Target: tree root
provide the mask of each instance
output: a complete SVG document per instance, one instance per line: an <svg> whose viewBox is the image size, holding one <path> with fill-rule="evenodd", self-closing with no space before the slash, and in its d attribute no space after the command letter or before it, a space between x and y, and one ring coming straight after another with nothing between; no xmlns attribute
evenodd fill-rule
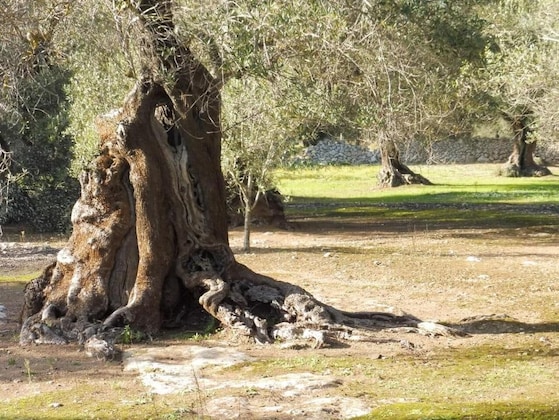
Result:
<svg viewBox="0 0 559 420"><path fill-rule="evenodd" d="M195 284L208 290L200 297L200 303L226 327L231 327L242 334L253 337L258 343L270 343L277 340L284 341L302 340L312 343L310 347L319 348L345 341L369 341L374 342L379 339L374 335L381 330L396 333L416 333L433 337L439 336L456 337L468 335L458 329L431 322L426 322L406 313L396 314L388 312L352 312L341 311L319 301L302 289L294 285L277 281L268 277L256 274L244 266L239 264L231 270L235 278L229 278L227 283L222 279L215 276L201 275Z"/></svg>
<svg viewBox="0 0 559 420"><path fill-rule="evenodd" d="M339 345L344 342L378 342L387 339L377 336L380 331L397 334L416 333L432 337L442 336L449 337L468 336L463 331L436 323L423 321L409 314L385 312L352 312L342 311L319 301L300 287L257 274L241 264L234 262L225 268L221 276L215 271L200 271L182 277L182 284L188 290L199 294L198 302L204 310L219 321L224 328L231 328L239 334L253 338L257 343L268 344L277 341L283 342L285 346L302 342L313 348ZM64 316L58 308L51 304L45 304L42 310L26 319L21 329L20 344L64 344L74 340L83 345L87 352L93 356L109 360L116 357L114 343L118 341L127 327L134 324L136 315L140 315L141 307L132 302L128 305L116 309L102 321L72 320Z"/></svg>
<svg viewBox="0 0 559 420"><path fill-rule="evenodd" d="M510 177L539 177L548 176L552 174L549 168L543 165L539 165L535 164L522 167L515 163L508 162L500 169L499 173L501 176Z"/></svg>

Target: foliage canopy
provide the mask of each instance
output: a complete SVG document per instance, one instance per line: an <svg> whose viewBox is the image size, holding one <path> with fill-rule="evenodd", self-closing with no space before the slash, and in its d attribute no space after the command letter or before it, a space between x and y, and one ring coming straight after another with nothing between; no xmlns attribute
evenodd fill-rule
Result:
<svg viewBox="0 0 559 420"><path fill-rule="evenodd" d="M234 155L255 164L256 184L263 189L271 183L264 175L284 157L277 151L295 149L302 139L312 139L324 133L374 145L383 142L429 141L452 134L469 133L480 120L496 120L504 114L532 113L534 138L555 141L557 129L558 70L556 62L559 34L556 18L558 4L552 0L467 0L458 2L406 0L365 0L354 2L340 0L240 1L212 0L205 2L177 0L174 7L177 34L223 85L225 144L225 171L233 174ZM4 148L14 148L14 159L31 175L47 169L49 174L25 178L21 189L31 191L70 189L68 177L76 177L96 152L95 118L116 108L140 69L138 43L130 42L141 35L135 29L134 16L128 13L127 2L114 0L98 2L51 0L1 1L3 33L0 37L1 76L0 125ZM31 151L22 146L26 141L34 145ZM61 163L61 156L73 161Z"/></svg>

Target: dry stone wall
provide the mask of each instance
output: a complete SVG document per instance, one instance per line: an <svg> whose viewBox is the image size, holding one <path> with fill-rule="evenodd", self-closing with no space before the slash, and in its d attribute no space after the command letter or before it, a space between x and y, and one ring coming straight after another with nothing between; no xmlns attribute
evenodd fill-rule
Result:
<svg viewBox="0 0 559 420"><path fill-rule="evenodd" d="M295 164L330 165L353 165L374 164L380 162L380 154L376 151L372 151L367 148L327 138L320 141L315 145L311 145L304 150L302 154L295 159Z"/></svg>
<svg viewBox="0 0 559 420"><path fill-rule="evenodd" d="M505 138L481 138L459 139L454 138L437 141L428 146L420 145L412 143L401 148L401 156L404 162L415 163L449 164L454 163L505 163L512 151L513 144L511 139ZM539 144L536 151L536 155L548 163L559 162L559 149L555 146L551 144Z"/></svg>
<svg viewBox="0 0 559 420"><path fill-rule="evenodd" d="M512 150L512 140L505 138L472 138L470 139L448 139L437 141L428 146L415 142L400 146L401 157L403 162L413 164L425 163L434 164L469 163L505 163ZM379 163L380 159L379 151L330 139L325 139L314 145L308 147L295 160L294 164L329 165L355 165ZM539 144L535 154L548 163L559 163L559 147L551 144Z"/></svg>
<svg viewBox="0 0 559 420"><path fill-rule="evenodd" d="M427 146L415 143L401 147L401 155L404 161L410 163L425 163L440 164L463 163L492 163L505 162L512 151L512 142L507 139L497 139L474 138L470 139L448 139L437 141Z"/></svg>

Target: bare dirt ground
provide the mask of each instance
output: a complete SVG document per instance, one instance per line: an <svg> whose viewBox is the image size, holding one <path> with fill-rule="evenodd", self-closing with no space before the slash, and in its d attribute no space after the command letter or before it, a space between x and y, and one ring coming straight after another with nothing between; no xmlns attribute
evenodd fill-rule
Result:
<svg viewBox="0 0 559 420"><path fill-rule="evenodd" d="M140 358L155 347L159 353L150 359L161 363L142 376L123 361L104 362L87 357L78 345L19 347L17 318L22 298L23 283L0 282L0 418L8 418L1 406L19 406L24 414L26 401L37 406L27 418L195 418L349 418L389 404L424 402L507 402L546 401L556 405L559 400L559 264L559 227L551 226L493 229L489 228L432 227L410 220L389 226L361 219L295 219L290 231L260 229L253 233L253 253L237 255L239 260L258 272L302 286L324 302L344 310L370 310L382 305L399 308L422 319L458 325L471 334L464 338L432 338L411 334L379 333L379 343L354 343L316 350L308 347L283 349L281 343L265 346L249 343L225 331L206 339L185 341L169 334L150 342L125 347L126 353ZM61 243L0 243L0 273L2 277L40 270L53 258ZM211 349L233 349L249 358L235 368L212 365L195 365L193 353L199 346ZM155 391L156 372L183 377L188 375L169 366L186 365L193 373L193 385L178 384L174 394ZM233 249L239 251L242 239L240 229L230 233ZM471 367L464 370L459 361L466 358ZM474 370L484 366L491 372L483 375ZM87 403L94 396L100 404ZM184 346L193 346L185 354Z"/></svg>

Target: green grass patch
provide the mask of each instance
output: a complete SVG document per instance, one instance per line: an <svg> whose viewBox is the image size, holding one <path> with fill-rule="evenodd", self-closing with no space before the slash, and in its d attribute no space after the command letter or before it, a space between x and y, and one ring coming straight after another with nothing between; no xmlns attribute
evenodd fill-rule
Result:
<svg viewBox="0 0 559 420"><path fill-rule="evenodd" d="M0 283L27 283L32 280L38 277L41 273L41 271L33 271L35 272L27 273L5 274L0 274Z"/></svg>
<svg viewBox="0 0 559 420"><path fill-rule="evenodd" d="M297 197L297 200L317 200L350 199L356 201L366 200L368 204L376 203L466 203L559 204L559 176L552 176L536 178L509 178L496 175L500 165L482 164L478 165L447 165L421 166L412 168L432 181L434 186L415 185L396 188L379 188L376 182L379 166L335 166L304 168L280 169L275 174L280 191L287 197Z"/></svg>
<svg viewBox="0 0 559 420"><path fill-rule="evenodd" d="M46 392L33 396L14 400L0 406L0 419L93 419L106 420L113 419L161 419L202 418L195 413L193 401L189 404L184 396L172 396L166 399L148 394L136 395L130 395L129 390L123 387L116 385L105 384L107 389L97 389L92 386L82 386L69 390Z"/></svg>
<svg viewBox="0 0 559 420"><path fill-rule="evenodd" d="M452 165L424 166L414 169L428 177L435 185L416 185L393 188L380 188L375 184L379 166L340 166L282 169L275 172L278 187L287 200L286 213L291 220L298 218L326 218L374 220L376 224L404 222L414 224L418 230L433 228L491 227L502 228L506 227L557 226L557 206L559 202L559 175L537 178L509 178L496 175L500 165Z"/></svg>
<svg viewBox="0 0 559 420"><path fill-rule="evenodd" d="M512 418L546 419L559 412L559 394L549 391L555 387L558 370L556 364L557 350L533 341L528 336L526 344L511 346L497 344L463 348L451 348L425 353L401 354L386 358L373 354L369 357L352 355L344 356L330 356L323 354L306 354L296 357L261 360L228 368L228 374L258 377L280 375L288 373L308 372L342 378L344 395L367 400L372 407L376 407L367 418L407 419Z"/></svg>
<svg viewBox="0 0 559 420"><path fill-rule="evenodd" d="M362 420L371 419L400 420L422 420L426 419L433 420L469 419L484 420L506 419L547 420L557 419L559 412L559 403L552 403L524 401L511 402L504 403L485 402L469 404L446 404L425 402L415 403L400 403L383 406L372 411L369 415L357 418Z"/></svg>

